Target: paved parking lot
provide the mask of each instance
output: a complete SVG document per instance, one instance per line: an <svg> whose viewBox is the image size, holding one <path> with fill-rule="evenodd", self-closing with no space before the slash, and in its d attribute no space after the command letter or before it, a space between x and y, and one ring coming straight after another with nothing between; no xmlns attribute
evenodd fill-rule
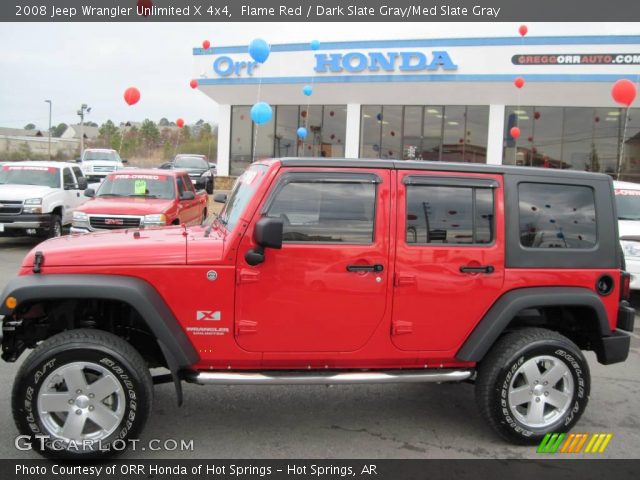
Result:
<svg viewBox="0 0 640 480"><path fill-rule="evenodd" d="M172 385L156 386L154 409L140 443L153 439L193 440L194 450L190 452L144 451L125 453L126 458L536 458L535 447L513 447L497 438L483 422L476 410L472 385L468 384L421 385L254 387L202 387L185 384L185 405L178 409ZM613 438L604 456L612 458L640 458L640 322L636 321L631 353L627 363L606 367L597 364L594 354L588 353L593 381L590 403L576 430L582 432L612 432ZM17 451L14 447L16 431L11 415L11 387L18 365L0 362L0 439L0 458L37 458L35 454ZM0 289L15 275L23 257L37 242L27 239L0 239Z"/></svg>

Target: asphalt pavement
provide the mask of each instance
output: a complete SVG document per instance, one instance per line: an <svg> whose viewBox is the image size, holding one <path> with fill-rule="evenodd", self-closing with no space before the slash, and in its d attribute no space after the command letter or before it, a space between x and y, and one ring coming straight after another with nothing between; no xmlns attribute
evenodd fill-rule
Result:
<svg viewBox="0 0 640 480"><path fill-rule="evenodd" d="M124 453L123 458L262 458L500 458L540 458L532 446L513 446L498 438L482 420L475 406L473 385L461 384L416 384L345 386L244 386L210 387L184 384L185 405L177 407L174 387L169 384L155 386L154 409L136 450ZM589 406L574 431L589 433L612 433L613 437L606 451L600 458L640 458L640 322L637 318L629 359L625 363L609 366L599 365L591 351L587 353L592 375L592 388ZM39 458L35 453L16 450L14 444L17 433L11 414L11 385L20 363L9 364L0 360L0 458ZM38 243L33 239L0 239L0 290L16 273L25 254ZM193 444L193 450L176 451L173 441ZM573 455L581 459L588 454Z"/></svg>

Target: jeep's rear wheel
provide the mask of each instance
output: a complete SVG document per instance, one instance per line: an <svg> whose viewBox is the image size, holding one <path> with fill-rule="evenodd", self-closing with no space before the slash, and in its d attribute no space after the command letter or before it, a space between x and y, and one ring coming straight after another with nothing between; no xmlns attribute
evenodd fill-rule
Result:
<svg viewBox="0 0 640 480"><path fill-rule="evenodd" d="M21 367L15 380L12 399L14 420L21 434L31 437L33 448L48 457L67 458L93 458L113 454L122 450L128 440L140 432L151 410L152 382L149 371L144 361L131 345L111 333L95 330L72 330L55 335L38 346L29 356ZM42 443L35 435L44 435L46 439Z"/></svg>
<svg viewBox="0 0 640 480"><path fill-rule="evenodd" d="M571 429L579 419L587 405L590 388L590 377L588 364L579 348L567 338L555 332L539 328L527 328L506 334L496 343L479 366L476 384L476 398L481 413L491 427L507 440L523 444L537 444L548 433L565 432Z"/></svg>

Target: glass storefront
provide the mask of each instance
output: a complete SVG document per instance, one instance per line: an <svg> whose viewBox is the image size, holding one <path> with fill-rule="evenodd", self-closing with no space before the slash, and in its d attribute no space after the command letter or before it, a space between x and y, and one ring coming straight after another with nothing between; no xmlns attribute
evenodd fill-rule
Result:
<svg viewBox="0 0 640 480"><path fill-rule="evenodd" d="M231 152L230 175L237 176L253 161L265 158L294 156L307 157L344 157L344 148L346 129L346 105L341 105L281 105L273 107L273 120L264 125L255 125L250 118L250 106L233 106L231 116ZM304 140L299 139L296 132L299 127L305 127L309 133Z"/></svg>
<svg viewBox="0 0 640 480"><path fill-rule="evenodd" d="M489 106L384 106L362 105L361 113L360 157L369 158L448 161L482 163L486 163L489 110Z"/></svg>
<svg viewBox="0 0 640 480"><path fill-rule="evenodd" d="M570 107L525 107L507 106L505 112L505 122L503 158L504 164L550 168L573 169L606 173L622 180L640 181L640 109L631 109L625 125L626 109L614 108ZM519 139L511 137L510 130L517 125L521 132Z"/></svg>

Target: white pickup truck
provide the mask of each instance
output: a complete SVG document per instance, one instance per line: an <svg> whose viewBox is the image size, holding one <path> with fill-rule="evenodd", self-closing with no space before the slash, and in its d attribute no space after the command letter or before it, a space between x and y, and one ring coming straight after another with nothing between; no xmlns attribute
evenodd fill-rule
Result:
<svg viewBox="0 0 640 480"><path fill-rule="evenodd" d="M80 160L81 167L84 174L90 181L102 181L107 175L125 167L122 165L128 161L121 159L117 151L110 149L91 148L85 149Z"/></svg>
<svg viewBox="0 0 640 480"><path fill-rule="evenodd" d="M71 224L73 210L89 199L82 194L87 186L87 181L78 165L72 163L56 162L25 161L6 163L0 167L0 236L18 236L23 235L47 237L61 237L63 225Z"/></svg>

